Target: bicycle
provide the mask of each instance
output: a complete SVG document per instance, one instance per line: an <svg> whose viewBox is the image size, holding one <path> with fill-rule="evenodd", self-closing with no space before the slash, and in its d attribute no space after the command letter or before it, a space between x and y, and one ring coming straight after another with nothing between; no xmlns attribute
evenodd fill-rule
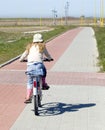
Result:
<svg viewBox="0 0 105 130"><path fill-rule="evenodd" d="M33 70L25 73L28 75L32 76L33 78L33 92L34 106L34 113L35 115L39 115L38 110L39 107L41 107L42 95L42 82L43 70L41 69L37 70ZM49 62L53 60L53 59L50 60L46 58L44 58L43 61L47 62L45 61Z"/></svg>
<svg viewBox="0 0 105 130"><path fill-rule="evenodd" d="M35 115L38 115L38 107L41 107L42 93L42 79L43 73L41 69L39 70L35 70L28 72L26 72L26 74L31 76L32 78L33 76L33 92L34 106L34 111Z"/></svg>

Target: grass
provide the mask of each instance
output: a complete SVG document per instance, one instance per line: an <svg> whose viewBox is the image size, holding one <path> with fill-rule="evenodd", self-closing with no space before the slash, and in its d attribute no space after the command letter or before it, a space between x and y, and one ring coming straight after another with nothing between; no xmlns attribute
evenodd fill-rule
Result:
<svg viewBox="0 0 105 130"><path fill-rule="evenodd" d="M28 35L24 35L21 33L14 33L0 32L0 64L2 64L11 59L19 55L24 51L27 44L31 42L32 42L32 38L33 36L32 34ZM72 28L75 28L72 26L56 26L54 30L48 32L44 32L43 35L45 41L47 41L49 39L53 38L53 37L58 35ZM14 41L12 42L7 42L9 41Z"/></svg>
<svg viewBox="0 0 105 130"><path fill-rule="evenodd" d="M101 67L101 71L105 71L105 28L95 27L94 30L95 30L95 34L97 42L97 44L99 55L99 64Z"/></svg>

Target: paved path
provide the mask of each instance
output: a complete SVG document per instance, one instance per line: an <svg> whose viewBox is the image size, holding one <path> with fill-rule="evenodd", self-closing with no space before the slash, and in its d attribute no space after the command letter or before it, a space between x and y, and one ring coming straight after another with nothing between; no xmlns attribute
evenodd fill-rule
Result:
<svg viewBox="0 0 105 130"><path fill-rule="evenodd" d="M24 74L26 67L26 63L19 63L17 60L6 66L0 69L0 76L3 78L0 78L0 107L1 105L0 114L0 130L53 130L51 129L60 130L105 130L105 122L104 124L105 116L105 86L104 88L105 82L105 73L99 73L99 68L97 65L97 58L98 54L97 51L96 42L92 28L88 27L80 28L71 30L59 36L51 41L47 43L47 47L54 59L54 61L49 63L45 63L48 70L47 80L51 88L47 91L43 91L43 95L42 108L40 108L40 116L34 116L33 103L26 105L24 103L26 81L26 77Z"/></svg>

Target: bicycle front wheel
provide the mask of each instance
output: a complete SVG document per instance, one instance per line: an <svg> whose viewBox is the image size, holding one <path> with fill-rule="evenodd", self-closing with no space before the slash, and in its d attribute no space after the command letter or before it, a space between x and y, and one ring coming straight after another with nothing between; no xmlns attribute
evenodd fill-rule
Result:
<svg viewBox="0 0 105 130"><path fill-rule="evenodd" d="M34 111L35 115L38 115L38 95L35 95L34 98Z"/></svg>

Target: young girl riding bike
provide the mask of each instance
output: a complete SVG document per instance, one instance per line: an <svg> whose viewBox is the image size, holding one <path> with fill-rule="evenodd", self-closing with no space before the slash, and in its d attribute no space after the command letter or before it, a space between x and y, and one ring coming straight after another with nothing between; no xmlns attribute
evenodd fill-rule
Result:
<svg viewBox="0 0 105 130"><path fill-rule="evenodd" d="M43 55L44 55L49 59L47 60L52 60L52 58L48 52L46 48L46 46L44 42L43 38L41 34L38 33L34 35L33 38L33 42L26 47L26 49L21 56L19 60L21 62L25 60L27 57L27 71L30 71L34 69L34 67L37 68L35 67L36 65L38 69L42 68L43 70L44 76L42 78L42 87L43 85L42 89L47 89L50 87L47 84L45 80L46 76L46 69L43 63ZM29 101L32 95L33 82L33 78L29 75L28 76L27 85L27 89L26 102Z"/></svg>

